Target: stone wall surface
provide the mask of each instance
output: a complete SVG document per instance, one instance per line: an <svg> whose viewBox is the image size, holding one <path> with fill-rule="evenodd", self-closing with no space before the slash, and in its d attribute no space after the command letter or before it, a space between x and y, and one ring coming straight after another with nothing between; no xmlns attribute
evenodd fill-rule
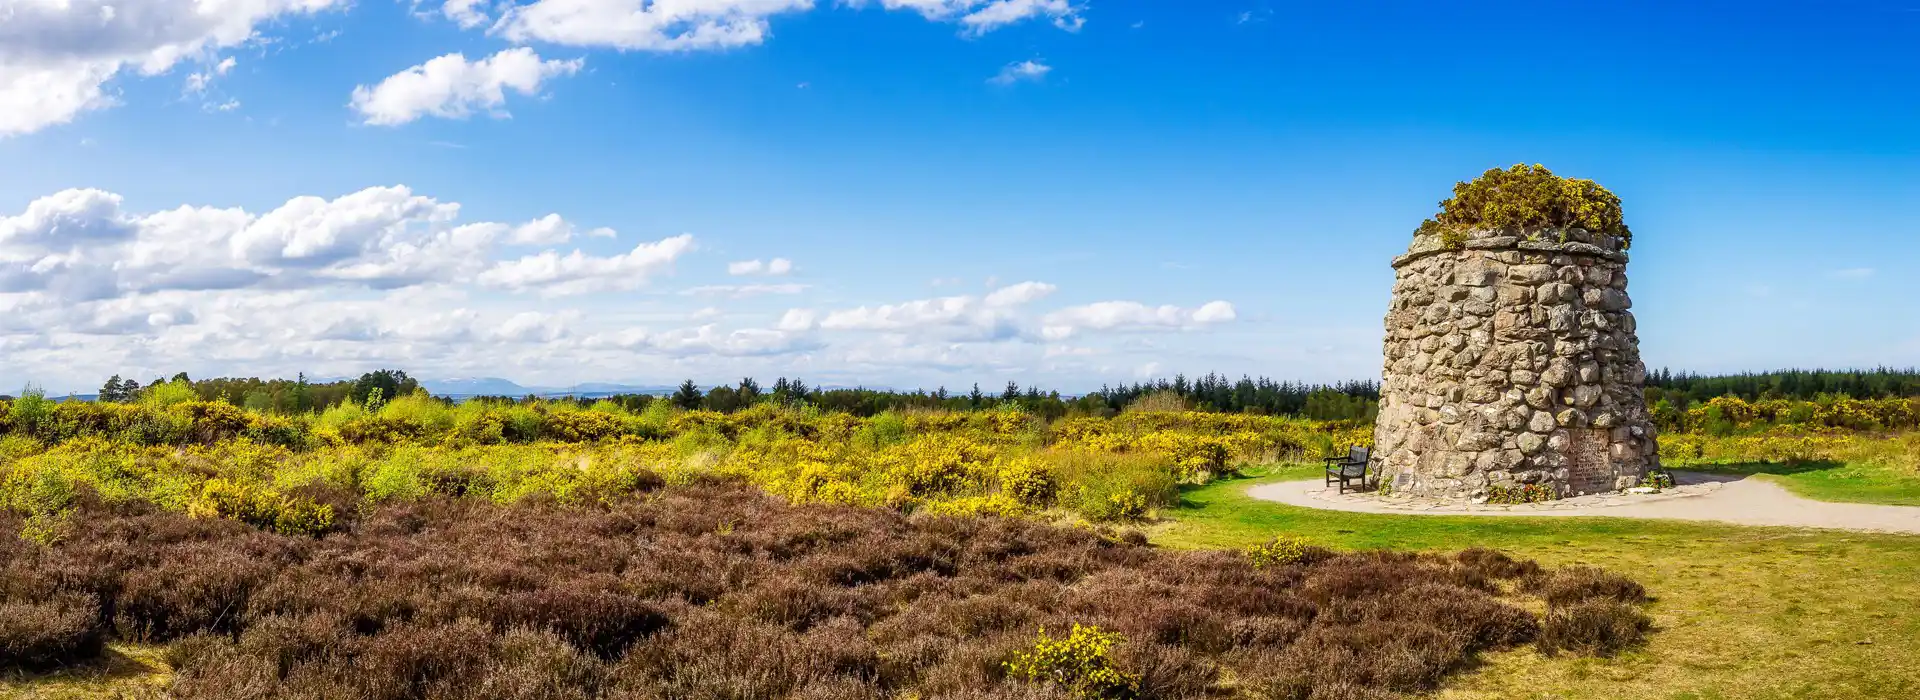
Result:
<svg viewBox="0 0 1920 700"><path fill-rule="evenodd" d="M1417 236L1408 254L1395 258L1396 281L1386 323L1384 381L1372 457L1374 470L1394 493L1462 500L1483 499L1492 485L1542 484L1565 496L1627 489L1658 464L1656 438L1642 392L1646 371L1640 357L1625 272L1627 257L1618 240L1579 229L1528 231L1522 236L1475 230L1463 241L1444 242L1435 236Z"/></svg>

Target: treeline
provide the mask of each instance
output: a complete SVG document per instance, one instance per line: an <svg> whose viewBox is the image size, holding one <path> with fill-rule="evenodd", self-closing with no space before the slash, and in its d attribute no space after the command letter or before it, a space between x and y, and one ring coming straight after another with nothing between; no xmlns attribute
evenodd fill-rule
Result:
<svg viewBox="0 0 1920 700"><path fill-rule="evenodd" d="M157 378L143 386L136 380L112 376L102 387L95 400L106 403L134 403L161 393L179 395L166 397L161 403L173 403L180 399L220 401L251 410L277 414L298 414L322 410L348 401L364 404L370 397L377 396L388 399L417 392L421 385L404 371L384 369L366 373L357 379L311 384L302 373L294 379L220 378L193 380L184 371L165 379Z"/></svg>
<svg viewBox="0 0 1920 700"><path fill-rule="evenodd" d="M1681 409L1716 397L1734 397L1749 401L1784 399L1810 400L1823 397L1865 399L1920 397L1920 370L1883 368L1868 370L1792 370L1724 375L1706 375L1662 369L1648 373L1646 391L1649 406L1664 400Z"/></svg>
<svg viewBox="0 0 1920 700"><path fill-rule="evenodd" d="M906 391L808 386L803 380L782 377L767 386L752 378L704 388L689 379L668 395L634 394L586 397L482 396L466 400L497 404L520 404L541 401L573 402L583 406L606 400L631 411L643 411L652 401L668 401L681 409L731 413L767 401L783 405L808 405L824 411L867 417L891 411L916 410L973 411L1012 405L1047 419L1069 416L1111 416L1148 397L1159 407L1227 413L1305 417L1310 419L1371 421L1377 410L1379 387L1374 381L1355 381L1324 385L1280 381L1243 376L1237 380L1211 373L1194 380L1183 376L1102 388L1079 397L1010 382L998 390L984 389L977 383L959 392L946 389ZM102 387L97 400L107 403L135 403L150 399L169 404L184 400L217 401L263 413L293 415L319 411L344 403L364 404L414 394L421 384L402 370L379 370L351 380L312 384L302 375L295 379L225 378L194 380L183 373L144 384L114 376Z"/></svg>
<svg viewBox="0 0 1920 700"><path fill-rule="evenodd" d="M1096 394L1111 408L1118 410L1144 396L1155 394L1171 394L1187 400L1194 408L1207 411L1275 415L1304 415L1321 420L1372 420L1377 411L1380 385L1372 380L1349 381L1326 385L1274 381L1265 377L1233 380L1223 375L1210 373L1190 382L1181 374L1174 378L1114 387L1104 386Z"/></svg>
<svg viewBox="0 0 1920 700"><path fill-rule="evenodd" d="M766 389L750 377L734 385L719 385L703 391L690 379L665 398L648 395L618 395L604 398L632 411L643 410L650 401L667 400L686 410L704 409L728 413L768 400L785 405L806 404L827 411L866 417L890 411L917 409L960 411L992 409L1009 404L1048 419L1066 416L1112 416L1143 399L1171 400L1178 405L1157 407L1232 413L1300 416L1313 419L1371 421L1377 412L1379 392L1377 382L1363 381L1318 385L1241 377L1238 381L1212 373L1194 381L1177 374L1174 378L1116 386L1103 385L1099 391L1075 397L1010 381L999 391L985 391L976 383L963 393L941 388L908 392L857 388L812 388L800 380L781 378ZM584 398L571 399L586 406L603 398ZM507 402L509 397L485 397L477 400Z"/></svg>

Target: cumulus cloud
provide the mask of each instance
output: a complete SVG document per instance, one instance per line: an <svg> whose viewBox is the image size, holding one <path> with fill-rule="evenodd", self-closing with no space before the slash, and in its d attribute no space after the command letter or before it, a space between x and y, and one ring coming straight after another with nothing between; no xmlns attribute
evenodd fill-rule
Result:
<svg viewBox="0 0 1920 700"><path fill-rule="evenodd" d="M1231 321L1237 317L1231 303L1215 300L1192 310L1172 305L1151 306L1131 301L1108 301L1062 309L1047 314L1042 320L1042 336L1050 340L1061 340L1087 330L1109 331L1114 330L1126 331L1192 328Z"/></svg>
<svg viewBox="0 0 1920 700"><path fill-rule="evenodd" d="M352 5L346 0L12 0L0 11L0 137L36 132L119 102L111 83L124 75L155 76L167 74L184 62L201 66L183 80L186 94L200 94L235 65L233 57L219 57L224 50L274 41L263 30ZM441 0L438 13L465 29L479 29L512 42L664 52L720 50L762 44L771 36L770 19L838 4L807 0L545 0L495 3L482 0ZM535 94L548 79L579 71L579 60L541 60L531 49L520 46L471 63L461 53L442 56L354 91L350 106L366 123L393 126L427 116L462 118L478 111L501 116L507 91ZM978 35L1020 22L1044 20L1070 32L1084 25L1083 7L1068 0L848 0L845 4L919 13L930 20L956 23L966 35ZM209 112L237 108L238 99L208 103ZM326 41L339 33L332 30L311 40Z"/></svg>
<svg viewBox="0 0 1920 700"><path fill-rule="evenodd" d="M346 0L253 0L211 3L200 0L24 0L0 5L0 132L0 136L28 133L69 121L82 112L109 107L117 102L105 85L128 71L149 77L167 73L183 61L206 60L221 49L240 46L256 38L257 27L288 17L309 15L347 5Z"/></svg>
<svg viewBox="0 0 1920 700"><path fill-rule="evenodd" d="M578 233L577 228L557 214L549 214L545 216L515 227L507 237L510 243L521 245L556 245L568 242ZM588 236L610 238L615 237L616 233L613 229L603 227L589 230L583 233Z"/></svg>
<svg viewBox="0 0 1920 700"><path fill-rule="evenodd" d="M823 315L804 309L789 310L781 320L780 328L792 330L811 328L835 331L910 331L945 330L949 339L994 340L1012 338L1020 333L1017 308L1049 296L1056 286L1041 282L1024 282L995 289L983 298L964 295L910 301L894 304L870 305L831 311Z"/></svg>
<svg viewBox="0 0 1920 700"><path fill-rule="evenodd" d="M820 322L820 328L834 330L902 330L940 325L955 325L967 320L977 308L974 298L965 296L956 296L934 299L909 301L898 304L867 306L830 312Z"/></svg>
<svg viewBox="0 0 1920 700"><path fill-rule="evenodd" d="M442 13L448 18L464 29L473 29L485 24L491 19L484 8L488 3L484 0L446 0L442 7Z"/></svg>
<svg viewBox="0 0 1920 700"><path fill-rule="evenodd" d="M987 306L994 307L1017 306L1040 300L1052 294L1058 288L1053 284L1030 281L1007 286L990 293L985 297L984 302Z"/></svg>
<svg viewBox="0 0 1920 700"><path fill-rule="evenodd" d="M887 9L916 11L928 19L938 21L958 21L970 34L979 34L1033 18L1045 17L1051 19L1055 26L1068 31L1077 31L1084 25L1083 6L1073 4L1067 0L880 0L880 4Z"/></svg>
<svg viewBox="0 0 1920 700"><path fill-rule="evenodd" d="M489 57L470 62L461 53L443 55L388 77L372 87L362 85L354 88L350 105L367 124L389 126L404 124L425 116L465 119L478 109L498 117L509 116L503 107L508 89L528 96L538 93L542 83L551 78L576 73L584 64L584 60L544 60L532 48L521 47L503 50Z"/></svg>
<svg viewBox="0 0 1920 700"><path fill-rule="evenodd" d="M691 295L722 296L738 299L764 295L790 295L802 293L808 289L809 285L793 283L777 284L719 285L706 285L689 288L683 293Z"/></svg>
<svg viewBox="0 0 1920 700"><path fill-rule="evenodd" d="M756 275L781 276L788 274L793 270L793 265L790 260L783 258L774 258L769 261L764 261L757 259L729 263L727 268L728 274L736 276Z"/></svg>
<svg viewBox="0 0 1920 700"><path fill-rule="evenodd" d="M1040 82L1052 70L1051 66L1032 60L1026 60L1006 64L989 82L999 85L1008 85L1023 81Z"/></svg>
<svg viewBox="0 0 1920 700"><path fill-rule="evenodd" d="M763 43L771 35L770 18L813 10L819 3L814 0L678 0L670 3L651 0L536 0L531 3L509 6L487 31L515 42L547 42L556 44L664 52L726 49ZM960 23L965 34L976 35L1030 19L1047 18L1063 30L1078 31L1084 23L1082 7L1063 0L878 0L882 9L914 11L931 20ZM474 0L448 0L442 4L443 14L466 27L477 27L487 21ZM851 0L857 6L873 4L864 0Z"/></svg>
<svg viewBox="0 0 1920 700"><path fill-rule="evenodd" d="M565 45L610 47L626 50L665 51L711 50L759 44L769 35L768 17L809 10L814 6L813 0L682 0L664 3L647 0L540 0L508 8L489 31L515 42L539 41Z"/></svg>
<svg viewBox="0 0 1920 700"><path fill-rule="evenodd" d="M693 328L676 329L655 333L639 328L601 334L588 339L586 345L593 348L613 348L629 351L652 351L672 356L711 355L726 357L759 357L791 353L814 347L812 342L800 336L780 330L751 328L723 331L714 323Z"/></svg>
<svg viewBox="0 0 1920 700"><path fill-rule="evenodd" d="M563 256L552 250L510 261L500 262L480 274L477 280L483 285L516 291L536 290L547 296L563 296L606 291L629 291L645 285L654 276L670 269L675 261L694 247L692 235L683 234L650 243L641 243L626 254L606 257L591 256L577 250Z"/></svg>
<svg viewBox="0 0 1920 700"><path fill-rule="evenodd" d="M578 251L565 255L551 250L510 260L495 259L502 245L547 245L567 242L578 229L556 214L518 225L490 222L458 223L460 206L395 186L372 187L338 197L298 196L260 215L238 208L187 206L145 214L128 213L119 195L96 189L68 189L31 201L20 214L0 217L0 292L37 293L74 301L167 290L216 290L267 287L290 289L329 286L389 289L476 279L489 287L554 295L638 288L693 246L687 234L637 246L626 254L598 258ZM592 229L586 236L611 236L610 229Z"/></svg>
<svg viewBox="0 0 1920 700"><path fill-rule="evenodd" d="M668 294L633 294L669 275L698 248L690 235L643 239L611 252L599 247L559 248L605 229L588 229L557 213L503 222L465 220L462 206L398 184L327 196L297 196L261 210L199 203L152 210L133 209L118 193L95 189L63 190L0 213L0 376L0 386L34 379L61 390L87 390L111 373L144 378L185 370L198 374L350 375L380 367L402 367L426 377L505 376L527 381L664 380L687 377L830 375L907 386L918 377L1070 377L1098 379L1144 362L1163 361L1181 341L1139 333L1177 333L1217 327L1236 316L1225 301L1186 307L1117 302L1050 308L1057 286L1036 280L991 287L981 293L828 308L756 308L748 301L722 311L708 298L800 293L806 284L707 285ZM779 259L762 257L758 274L770 274Z"/></svg>

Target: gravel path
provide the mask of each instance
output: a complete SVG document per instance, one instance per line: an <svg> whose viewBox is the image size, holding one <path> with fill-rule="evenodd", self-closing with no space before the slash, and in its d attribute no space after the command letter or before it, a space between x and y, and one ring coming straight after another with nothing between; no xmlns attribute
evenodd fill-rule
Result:
<svg viewBox="0 0 1920 700"><path fill-rule="evenodd" d="M1675 471L1678 487L1656 494L1614 494L1573 498L1541 504L1511 505L1475 504L1450 504L1356 493L1338 494L1319 480L1279 482L1255 486L1247 492L1254 498L1297 506L1352 512L1419 515L1516 516L1592 516L1710 521L1749 525L1805 527L1920 534L1920 507L1825 502L1805 499L1765 479Z"/></svg>

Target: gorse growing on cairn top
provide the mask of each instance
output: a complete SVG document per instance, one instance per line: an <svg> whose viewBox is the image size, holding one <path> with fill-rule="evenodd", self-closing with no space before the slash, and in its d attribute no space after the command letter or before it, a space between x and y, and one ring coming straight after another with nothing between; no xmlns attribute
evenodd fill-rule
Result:
<svg viewBox="0 0 1920 700"><path fill-rule="evenodd" d="M1448 247L1456 248L1465 243L1467 231L1474 229L1517 230L1557 228L1577 228L1618 238L1623 248L1630 247L1631 232L1624 220L1619 197L1592 180L1560 177L1541 165L1516 164L1507 170L1491 169L1472 181L1456 183L1453 196L1439 203L1440 212L1420 225L1416 235L1438 235Z"/></svg>

